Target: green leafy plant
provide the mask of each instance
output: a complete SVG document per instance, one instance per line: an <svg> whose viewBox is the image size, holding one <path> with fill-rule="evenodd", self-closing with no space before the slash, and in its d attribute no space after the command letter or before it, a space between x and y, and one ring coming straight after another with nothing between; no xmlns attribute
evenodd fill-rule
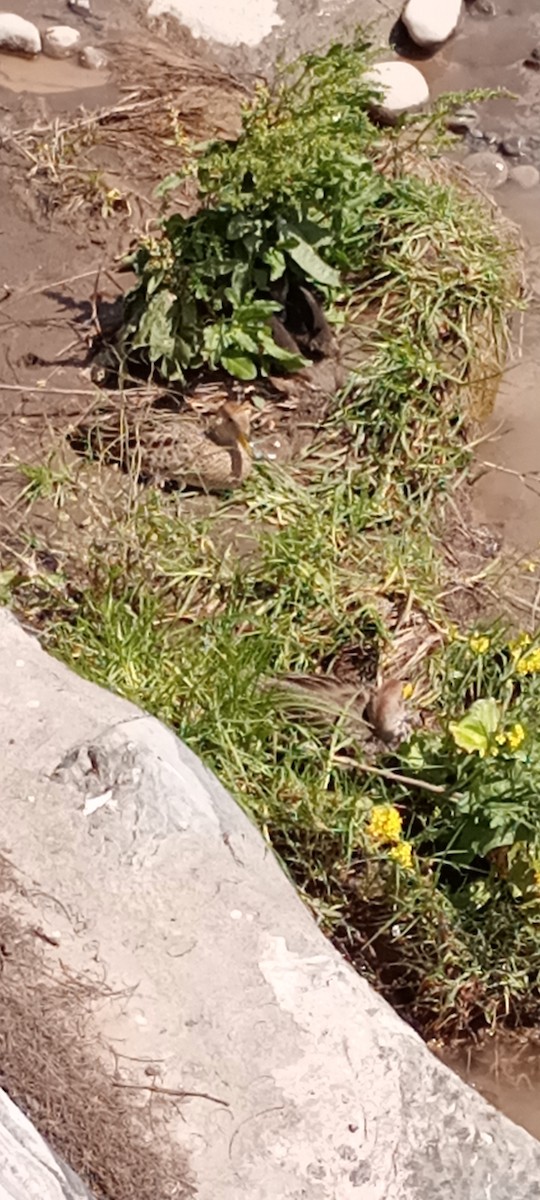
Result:
<svg viewBox="0 0 540 1200"><path fill-rule="evenodd" d="M294 371L304 364L301 356L279 346L272 334L272 316L281 310L275 286L287 276L316 287L327 300L347 292L347 276L361 269L376 217L374 207L388 190L367 152L378 136L367 114L375 94L364 78L369 61L366 45L358 41L353 47L335 46L326 57L307 56L296 66L295 77L272 92L262 85L244 111L243 131L237 143L212 142L201 150L190 168L196 176L201 209L188 219L176 213L165 221L161 239L143 242L132 260L139 281L127 300L124 347L146 352L149 360L168 379L182 379L190 368L221 366L243 380L279 367ZM183 180L182 175L169 177L160 188L163 195Z"/></svg>
<svg viewBox="0 0 540 1200"><path fill-rule="evenodd" d="M442 718L440 730L417 733L399 755L404 771L439 787L440 794L431 804L412 795L410 805L411 835L417 854L437 865L441 880L457 903L477 903L507 887L514 898L521 897L540 904L540 750L537 743L540 652L527 638L508 643L499 629L490 636L477 634L452 644L443 659L447 690L451 690L453 710L460 702L464 710L458 719Z"/></svg>

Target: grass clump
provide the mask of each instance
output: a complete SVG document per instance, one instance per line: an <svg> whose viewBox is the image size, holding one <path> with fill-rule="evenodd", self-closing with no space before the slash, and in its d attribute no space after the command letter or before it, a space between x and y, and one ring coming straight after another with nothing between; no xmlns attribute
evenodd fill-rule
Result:
<svg viewBox="0 0 540 1200"><path fill-rule="evenodd" d="M440 599L442 564L436 543L441 501L467 457L465 437L472 401L503 362L509 308L515 302L517 271L512 238L487 204L462 187L435 158L430 119L414 118L397 129L381 130L371 122L366 47L359 43L305 58L274 93L262 87L245 111L243 133L236 144L210 144L192 162L202 203L194 217L168 216L161 239L143 241L133 261L139 279L128 299L123 351L142 351L163 378L182 381L193 368L219 366L242 380L296 364L274 341L272 320L282 307L276 288L306 284L325 306L345 344L350 376L312 453L288 472L265 465L254 472L234 504L221 498L211 517L191 520L173 500L153 495L94 551L84 586L47 587L35 578L17 588L16 602L27 616L38 615L50 647L85 675L129 697L171 724L213 769L255 819L325 928L354 963L424 1032L457 1032L475 1023L538 1019L538 867L535 735L536 649L526 648L534 669L525 670L500 631L448 639ZM361 675L371 679L392 657L411 612L434 633L440 648L428 663L421 650L408 656L424 723L394 755L367 762L343 715L325 729L282 709L268 680L289 672L330 672L343 652L353 653ZM240 560L222 529L236 522L248 527L253 549Z"/></svg>

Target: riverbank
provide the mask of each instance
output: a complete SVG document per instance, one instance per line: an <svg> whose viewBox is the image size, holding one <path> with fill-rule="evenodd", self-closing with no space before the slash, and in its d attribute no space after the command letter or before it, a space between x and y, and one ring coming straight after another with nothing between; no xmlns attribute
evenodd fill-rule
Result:
<svg viewBox="0 0 540 1200"><path fill-rule="evenodd" d="M296 391L281 377L233 386L232 397L250 404L255 468L241 492L227 501L149 491L122 462L77 455L71 434L103 400L87 375L88 352L126 278L114 265L135 231L154 231L160 208L152 187L187 156L186 134L237 133L242 90L235 81L217 80L211 106L203 66L183 59L183 91L178 86L179 61L170 64L170 102L150 85L94 122L89 149L77 122L18 134L11 149L37 158L34 196L37 229L45 211L55 227L37 236L52 256L62 240L82 274L51 272L43 288L15 285L5 304L8 365L14 380L6 389L4 594L57 652L81 672L133 698L171 723L214 769L258 822L326 932L426 1036L461 1037L487 1024L536 1020L536 992L524 995L521 976L500 973L526 902L532 924L521 923L519 955L535 968L535 847L520 826L532 816L519 772L531 772L536 670L526 669L535 648L483 624L483 607L494 602L481 574L465 583L471 540L464 517L447 553L442 508L470 458L467 436L478 386L501 367L508 316L517 299L519 270L511 233L487 203L451 175L428 141L420 154L421 122L400 138L362 121L361 168L370 186L357 191L358 164L341 178L340 202L349 187L352 210L363 212L363 240L355 264L343 230L319 244L329 270L349 270L349 289L315 280L317 293L333 306L338 345L344 313L355 336L346 348L350 377L344 390L315 369ZM406 684L413 731L404 749L368 748L347 721L351 696L383 671ZM291 673L338 681L339 707L322 723L283 706L268 681ZM511 842L478 837L479 813L510 783L518 792ZM209 415L225 394L222 374L186 393L193 410ZM476 828L456 865L455 836L467 826L466 815ZM492 701L473 731L466 715L473 701ZM18 245L35 254L21 207ZM333 171L342 168L334 135L324 149ZM338 76L322 107L329 117L341 83ZM516 844L513 864L492 852ZM193 195L180 193L181 213L192 211ZM92 264L97 243L103 264L97 279ZM73 152L85 156L74 182ZM488 903L494 920L482 943ZM307 161L299 144L296 180ZM81 185L99 170L90 194ZM143 125L149 151L140 154ZM351 65L357 86L361 62Z"/></svg>

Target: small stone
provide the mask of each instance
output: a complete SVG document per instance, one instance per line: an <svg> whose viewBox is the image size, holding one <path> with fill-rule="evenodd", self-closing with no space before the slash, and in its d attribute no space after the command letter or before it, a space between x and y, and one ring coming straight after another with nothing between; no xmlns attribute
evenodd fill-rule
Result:
<svg viewBox="0 0 540 1200"><path fill-rule="evenodd" d="M492 17L496 16L496 8L492 0L475 0L475 2L469 6L473 15Z"/></svg>
<svg viewBox="0 0 540 1200"><path fill-rule="evenodd" d="M529 189L535 187L540 181L540 173L537 168L531 165L522 165L514 167L510 171L510 179L524 189Z"/></svg>
<svg viewBox="0 0 540 1200"><path fill-rule="evenodd" d="M462 162L467 171L488 187L494 189L505 183L508 177L508 166L499 156L488 151L471 154Z"/></svg>
<svg viewBox="0 0 540 1200"><path fill-rule="evenodd" d="M108 58L105 52L97 47L88 46L80 51L79 58L79 62L82 67L91 70L102 70L106 68L108 64Z"/></svg>
<svg viewBox="0 0 540 1200"><path fill-rule="evenodd" d="M47 29L43 35L43 53L52 58L59 59L71 57L76 53L80 45L81 39L81 34L76 30L68 26L55 26Z"/></svg>
<svg viewBox="0 0 540 1200"><path fill-rule="evenodd" d="M90 0L67 0L69 8L74 12L83 15L88 15L91 11L91 7Z"/></svg>
<svg viewBox="0 0 540 1200"><path fill-rule="evenodd" d="M484 141L484 134L482 130L478 128L474 127L467 130L467 136L470 140L478 142Z"/></svg>
<svg viewBox="0 0 540 1200"><path fill-rule="evenodd" d="M534 47L524 61L523 65L528 68L536 71L540 70L540 47Z"/></svg>
<svg viewBox="0 0 540 1200"><path fill-rule="evenodd" d="M506 138L499 143L499 149L506 157L520 157L525 148L525 141L522 137L516 136L513 136Z"/></svg>
<svg viewBox="0 0 540 1200"><path fill-rule="evenodd" d="M41 52L41 38L37 27L31 22L16 14L3 11L0 15L0 49L33 56Z"/></svg>
<svg viewBox="0 0 540 1200"><path fill-rule="evenodd" d="M474 108L462 108L450 115L445 124L450 131L459 134L466 134L476 127L478 120L478 114Z"/></svg>
<svg viewBox="0 0 540 1200"><path fill-rule="evenodd" d="M499 147L500 138L499 134L493 131L483 131L483 140L487 145Z"/></svg>
<svg viewBox="0 0 540 1200"><path fill-rule="evenodd" d="M78 49L81 39L80 33L76 30L68 26L55 26L47 29L43 37L43 51L47 56L57 59L61 59L73 56Z"/></svg>
<svg viewBox="0 0 540 1200"><path fill-rule="evenodd" d="M377 114L380 118L391 123L402 113L416 109L427 103L429 99L429 88L421 72L410 64L400 61L388 61L377 64L366 73L365 80L383 92L384 98L381 103L374 106Z"/></svg>
<svg viewBox="0 0 540 1200"><path fill-rule="evenodd" d="M447 41L456 29L461 16L462 6L461 0L407 0L402 13L402 20L410 36L416 44L424 48L430 48L438 46Z"/></svg>

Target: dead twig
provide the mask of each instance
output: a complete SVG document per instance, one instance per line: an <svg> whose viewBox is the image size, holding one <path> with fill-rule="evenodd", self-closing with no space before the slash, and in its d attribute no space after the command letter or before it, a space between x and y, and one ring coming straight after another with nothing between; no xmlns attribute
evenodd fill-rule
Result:
<svg viewBox="0 0 540 1200"><path fill-rule="evenodd" d="M153 1093L182 1099L192 1097L205 1099L222 1106L226 1107L230 1107L229 1102L205 1092L183 1090L163 1087L155 1084L137 1084L114 1080L113 1082L115 1087L119 1087L124 1089L146 1091Z"/></svg>
<svg viewBox="0 0 540 1200"><path fill-rule="evenodd" d="M432 784L426 781L400 774L389 769L376 767L349 757L336 755L333 760L337 765L351 766L360 771L370 773L397 783L415 787L439 795L444 794L449 790L443 785Z"/></svg>

